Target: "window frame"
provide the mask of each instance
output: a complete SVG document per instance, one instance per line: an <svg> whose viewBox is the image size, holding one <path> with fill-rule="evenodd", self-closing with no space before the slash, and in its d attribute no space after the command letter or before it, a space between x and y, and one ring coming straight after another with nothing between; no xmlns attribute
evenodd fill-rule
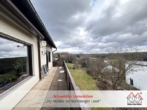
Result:
<svg viewBox="0 0 147 110"><path fill-rule="evenodd" d="M47 52L48 56L48 62L51 62L51 52L49 51Z"/></svg>
<svg viewBox="0 0 147 110"><path fill-rule="evenodd" d="M1 89L0 90L0 94L1 94L13 87L24 80L31 76L33 76L33 69L32 54L32 44L26 42L19 39L13 38L12 36L6 35L2 33L1 35L0 33L0 38L1 38L12 41L19 43L21 43L27 45L27 50L28 56L27 54L28 58L29 70L29 75L26 76L21 79L16 81L17 82L14 82L9 86L5 88Z"/></svg>

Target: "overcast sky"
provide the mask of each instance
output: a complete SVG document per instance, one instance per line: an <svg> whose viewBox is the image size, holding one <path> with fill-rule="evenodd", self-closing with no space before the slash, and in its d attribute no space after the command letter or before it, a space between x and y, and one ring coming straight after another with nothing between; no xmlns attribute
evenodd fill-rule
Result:
<svg viewBox="0 0 147 110"><path fill-rule="evenodd" d="M58 52L62 52L83 53L103 53L108 52L113 49L119 48L123 48L125 49L137 47L141 51L147 51L147 0L31 0L35 8L46 27L55 43L58 48Z"/></svg>
<svg viewBox="0 0 147 110"><path fill-rule="evenodd" d="M27 47L25 47L27 46L23 47L23 44L8 40L9 39L5 39L0 37L0 60L1 58L5 58L20 57L26 57L27 55ZM18 47L19 46L21 47Z"/></svg>

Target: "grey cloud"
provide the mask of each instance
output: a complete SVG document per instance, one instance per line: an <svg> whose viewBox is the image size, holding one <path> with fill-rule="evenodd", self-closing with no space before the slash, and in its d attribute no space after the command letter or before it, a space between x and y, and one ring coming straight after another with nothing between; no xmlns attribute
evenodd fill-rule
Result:
<svg viewBox="0 0 147 110"><path fill-rule="evenodd" d="M49 1L43 0L41 1L31 0L40 16L53 39L54 40L59 39L57 40L62 40L68 38L69 38L69 34L76 28L83 23L83 18L81 17L77 19L74 19L73 17L74 15L83 13L91 10L91 5L90 7L91 0L87 0L85 3L85 0L71 0L73 1L65 0L47 0Z"/></svg>
<svg viewBox="0 0 147 110"><path fill-rule="evenodd" d="M22 46L23 44L12 41L4 38L0 38L0 58L9 57L7 58L12 57L14 57L27 56L27 48L26 47L22 48L18 48L17 45L18 45Z"/></svg>
<svg viewBox="0 0 147 110"><path fill-rule="evenodd" d="M89 22L87 25L87 31L88 29L91 33L95 33L95 35L94 37L109 35L122 31L129 27L131 28L131 24L132 25L135 23L141 21L139 20L144 20L147 16L146 9L147 11L147 1L141 0L130 0L130 1L123 11L124 11L123 15L122 15L119 17L114 17L114 16L116 12L116 8L119 8L120 5L119 0L115 0L115 2L108 7L108 8L103 11L104 15L103 17L97 20ZM138 4L135 3L139 2L138 3Z"/></svg>
<svg viewBox="0 0 147 110"><path fill-rule="evenodd" d="M71 48L80 49L77 51L82 52L93 52L104 52L114 48L122 47L126 48L136 46L140 46L147 45L147 36L146 32L147 26L147 12L146 14L147 6L147 1L145 0L129 0L125 5L121 5L121 4L120 0L110 0L111 3L106 8L101 11L101 15L96 19L93 19L98 16L96 15L91 17L91 13L93 12L92 7L93 6L97 6L96 3L97 1L93 0L89 0L85 2L85 0L74 0L70 1L66 0L41 0L43 1L35 0L31 0L36 9L48 30L54 41L58 41L62 43L58 48L61 50L64 49L68 48L67 49ZM79 35L75 34L75 32L78 27L81 27L87 30L88 35L85 35L85 39L79 38ZM93 18L88 20L86 23L86 19L90 17ZM118 9L122 10L118 13ZM79 14L79 17L74 17ZM84 16L83 13L87 13ZM92 2L92 6L90 5ZM116 16L117 13L118 15Z"/></svg>
<svg viewBox="0 0 147 110"><path fill-rule="evenodd" d="M51 19L51 17L54 19L60 19L62 20L70 18L71 16L77 13L84 12L87 10L90 10L90 2L92 1L88 0L85 3L85 0L71 0L73 1L65 0L55 0L51 1L53 0L47 0L49 1L44 0L40 2L41 1L35 1L37 0L33 1L33 0L32 1L34 4L42 6L43 7L37 8L37 9L45 15L48 13ZM45 10L47 11L44 11Z"/></svg>

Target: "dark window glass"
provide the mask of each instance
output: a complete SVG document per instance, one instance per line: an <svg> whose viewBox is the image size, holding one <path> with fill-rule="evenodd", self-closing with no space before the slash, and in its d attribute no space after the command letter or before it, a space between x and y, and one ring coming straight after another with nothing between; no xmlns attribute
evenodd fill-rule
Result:
<svg viewBox="0 0 147 110"><path fill-rule="evenodd" d="M50 53L49 51L48 54L48 61L51 62Z"/></svg>
<svg viewBox="0 0 147 110"><path fill-rule="evenodd" d="M130 78L130 85L133 85L133 80L134 79Z"/></svg>
<svg viewBox="0 0 147 110"><path fill-rule="evenodd" d="M28 76L30 72L28 71L30 70L29 67L29 61L30 63L29 56L29 52L28 48L31 47L25 44L20 43L4 38L0 37L0 89L2 89L10 86L14 84L14 82L21 80L21 79L26 77Z"/></svg>

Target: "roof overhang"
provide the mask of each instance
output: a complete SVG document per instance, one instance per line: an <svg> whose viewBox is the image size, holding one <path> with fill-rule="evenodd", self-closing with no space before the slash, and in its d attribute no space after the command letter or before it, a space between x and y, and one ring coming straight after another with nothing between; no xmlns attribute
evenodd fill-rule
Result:
<svg viewBox="0 0 147 110"><path fill-rule="evenodd" d="M30 0L20 0L22 1L14 0L2 0L0 3L2 3L5 8L6 8L12 13L24 24L30 29L36 32L38 36L46 40L50 45L51 46L54 48L57 48L48 32L45 27L38 15L33 6Z"/></svg>

